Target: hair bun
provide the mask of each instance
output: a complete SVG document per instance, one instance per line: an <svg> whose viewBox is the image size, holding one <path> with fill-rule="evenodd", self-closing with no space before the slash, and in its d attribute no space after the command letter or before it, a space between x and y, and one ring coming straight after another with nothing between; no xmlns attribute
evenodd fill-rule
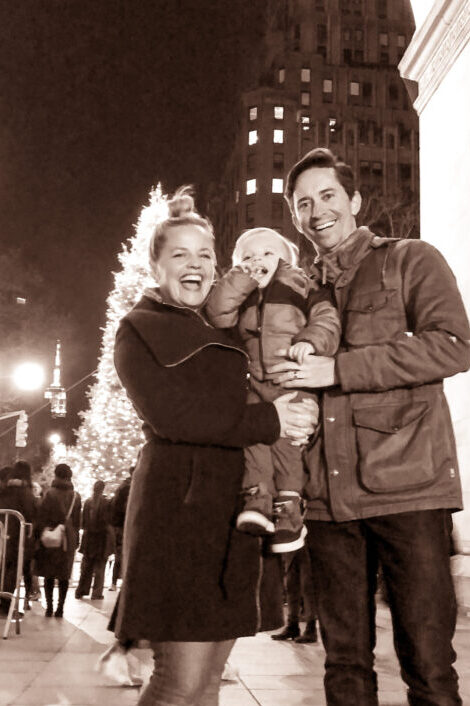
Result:
<svg viewBox="0 0 470 706"><path fill-rule="evenodd" d="M193 196L190 192L190 187L183 187L178 190L168 202L169 216L172 218L177 218L191 213L195 213Z"/></svg>

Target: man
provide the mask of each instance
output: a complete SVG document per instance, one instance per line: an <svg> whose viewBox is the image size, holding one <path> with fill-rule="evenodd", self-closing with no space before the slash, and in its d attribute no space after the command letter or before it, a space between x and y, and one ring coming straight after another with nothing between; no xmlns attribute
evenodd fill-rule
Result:
<svg viewBox="0 0 470 706"><path fill-rule="evenodd" d="M324 388L321 432L305 454L309 471L307 524L319 619L326 652L325 688L328 706L377 706L377 679L373 668L375 639L375 596L377 568L381 563L393 620L395 644L410 705L461 705L452 644L456 618L456 603L449 563L449 513L462 507L454 438L441 380L464 370L470 366L469 325L453 274L437 250L423 241L378 238L365 227L357 228L355 218L362 202L351 169L328 150L319 148L308 153L290 170L285 190L295 226L314 246L319 277L332 288L342 321L342 344L335 359L312 355L301 365L291 360L272 367L275 380L286 387Z"/></svg>

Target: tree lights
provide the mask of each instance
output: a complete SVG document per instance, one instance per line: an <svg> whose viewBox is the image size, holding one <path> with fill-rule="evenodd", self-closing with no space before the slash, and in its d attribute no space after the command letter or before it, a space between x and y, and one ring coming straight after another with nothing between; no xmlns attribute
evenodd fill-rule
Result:
<svg viewBox="0 0 470 706"><path fill-rule="evenodd" d="M158 187L150 192L149 204L142 209L134 236L127 241L118 257L123 269L114 274L114 287L107 300L107 310L100 355L95 382L88 391L89 409L80 414L83 420L77 434L77 446L68 449L67 461L74 470L74 481L81 493L90 493L94 481L100 478L108 484L107 491L112 491L128 474L129 467L135 464L137 454L144 441L141 429L141 423L117 377L113 362L114 339L119 322L138 300L146 286L155 286L148 267L148 246L156 224L168 216L167 200Z"/></svg>

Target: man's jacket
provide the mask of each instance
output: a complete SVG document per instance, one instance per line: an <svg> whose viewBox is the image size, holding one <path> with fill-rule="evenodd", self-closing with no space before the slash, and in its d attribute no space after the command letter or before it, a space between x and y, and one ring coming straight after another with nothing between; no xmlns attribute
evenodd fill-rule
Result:
<svg viewBox="0 0 470 706"><path fill-rule="evenodd" d="M318 355L333 355L337 350L340 336L338 315L331 301L331 292L309 279L302 270L279 260L279 265L270 282L264 290L258 289L258 282L238 266L231 269L212 290L206 307L207 315L212 324L218 328L231 328L237 325L250 359L250 373L259 380L269 379L265 369L283 359L276 354L276 350L289 348L292 344L301 341L310 342Z"/></svg>
<svg viewBox="0 0 470 706"><path fill-rule="evenodd" d="M326 276L332 283L342 323L342 342L336 363L336 374L339 384L325 391L323 397L321 433L305 454L310 476L306 489L309 500L307 518L340 521L411 511L444 508L461 509L462 501L454 437L448 408L443 389L443 379L468 369L470 365L469 324L454 276L440 253L423 241L377 238L366 228L359 228L331 255L323 259Z"/></svg>

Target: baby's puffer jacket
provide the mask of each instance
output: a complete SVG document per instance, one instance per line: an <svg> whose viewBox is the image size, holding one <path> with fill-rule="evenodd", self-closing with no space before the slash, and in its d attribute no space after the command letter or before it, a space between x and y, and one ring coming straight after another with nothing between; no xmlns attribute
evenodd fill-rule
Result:
<svg viewBox="0 0 470 706"><path fill-rule="evenodd" d="M276 271L270 282L264 290L258 289L258 282L238 266L234 267L214 286L205 309L209 320L216 328L231 328L237 325L250 358L250 373L260 380L269 380L266 368L286 358L275 353L280 349L285 349L299 341L307 341L313 345L316 354L330 356L337 351L340 338L340 326L338 313L332 303L330 290L309 279L302 270L280 260Z"/></svg>

